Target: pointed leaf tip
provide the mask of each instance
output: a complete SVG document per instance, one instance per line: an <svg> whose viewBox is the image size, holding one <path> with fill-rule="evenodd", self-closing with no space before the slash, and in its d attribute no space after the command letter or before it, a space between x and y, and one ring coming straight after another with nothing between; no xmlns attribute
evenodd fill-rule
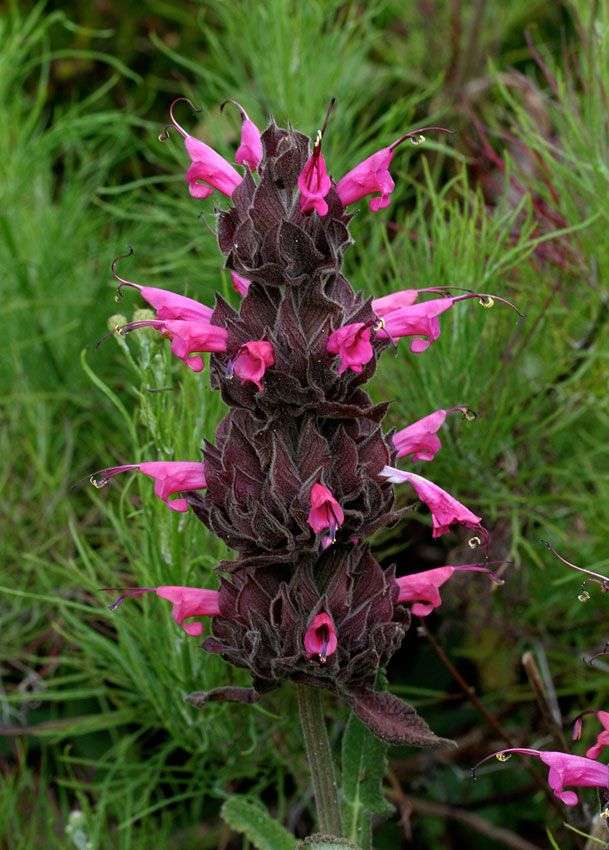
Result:
<svg viewBox="0 0 609 850"><path fill-rule="evenodd" d="M390 693L364 690L347 692L344 697L359 719L378 737L390 744L407 744L419 747L454 746L454 742L438 737L430 728L423 718L418 715L414 708Z"/></svg>

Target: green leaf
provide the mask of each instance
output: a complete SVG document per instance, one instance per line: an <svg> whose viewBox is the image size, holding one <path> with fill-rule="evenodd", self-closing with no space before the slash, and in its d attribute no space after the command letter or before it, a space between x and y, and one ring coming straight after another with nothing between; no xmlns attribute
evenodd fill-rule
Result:
<svg viewBox="0 0 609 850"><path fill-rule="evenodd" d="M386 757L387 745L375 736L351 713L343 736L342 747L342 773L343 819L344 827L348 837L353 840L364 850L371 847L371 815L389 815L394 809L385 799L382 788L382 784L387 765Z"/></svg>
<svg viewBox="0 0 609 850"><path fill-rule="evenodd" d="M226 800L221 809L221 815L228 825L235 830L244 834L253 844L257 850L296 850L296 839L278 822L274 820L260 804L242 796L233 796Z"/></svg>

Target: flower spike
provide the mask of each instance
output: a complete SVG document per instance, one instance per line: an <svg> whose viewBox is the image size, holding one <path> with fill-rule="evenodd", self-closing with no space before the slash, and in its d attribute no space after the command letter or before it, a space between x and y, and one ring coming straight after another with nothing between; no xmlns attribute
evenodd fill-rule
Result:
<svg viewBox="0 0 609 850"><path fill-rule="evenodd" d="M210 382L228 408L214 435L204 446L204 463L187 462L127 464L100 471L94 481L100 486L122 472L140 472L155 480L155 492L172 510L189 510L233 552L218 568L219 591L168 585L124 590L121 599L152 592L172 603L174 620L189 634L200 635L202 617L214 618L202 649L250 672L255 689L224 687L196 697L200 701L231 699L252 702L287 680L337 692L364 724L384 742L428 747L443 744L412 707L389 692L375 690L385 668L406 634L412 615L425 617L441 604L442 587L459 572L479 573L501 582L483 553L467 564L443 566L396 579L394 568L382 566L372 555L368 538L400 520L393 483L409 483L431 510L434 537L446 533L456 522L476 530L469 541L472 548L489 538L479 517L431 481L388 465L398 456L430 461L440 448L439 431L447 416L458 411L471 418L469 408L443 406L391 436L383 427L386 404L375 404L364 388L390 343L409 336L413 351L422 351L440 335L440 316L459 302L477 299L487 308L496 300L488 294L447 286L406 289L373 299L354 289L344 275L343 256L351 242L349 205L367 196L373 210L388 206L394 184L389 170L395 151L407 141L419 144L423 128L409 132L359 164L335 184L324 159L324 136L334 100L314 140L292 127L280 128L273 120L261 135L241 107L241 143L235 157L246 168L237 170L202 141L193 138L176 119L179 98L170 106L171 125L182 138L191 163L185 176L192 196L203 199L218 190L229 200L213 210L214 231L234 288L243 298L236 306L218 296L213 309L165 290L146 287L120 276L117 257L112 270L119 287L135 288L155 311L154 318L131 322L115 317L122 333L148 327L170 339L172 352L196 372L203 368L202 352L210 352Z"/></svg>

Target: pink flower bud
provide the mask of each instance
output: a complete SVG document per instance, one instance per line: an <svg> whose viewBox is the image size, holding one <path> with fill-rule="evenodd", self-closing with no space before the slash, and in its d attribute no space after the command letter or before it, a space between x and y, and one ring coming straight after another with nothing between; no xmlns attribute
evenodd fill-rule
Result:
<svg viewBox="0 0 609 850"><path fill-rule="evenodd" d="M239 275L235 272L231 270L230 274L232 282L233 287L237 293L243 297L247 295L251 282L246 278Z"/></svg>
<svg viewBox="0 0 609 850"><path fill-rule="evenodd" d="M256 171L258 168L263 156L263 150L260 131L243 110L243 119L241 133L240 144L235 155L235 161L241 165L247 165L252 171Z"/></svg>
<svg viewBox="0 0 609 850"><path fill-rule="evenodd" d="M326 529L330 529L330 542L332 542L336 533L336 529L342 525L344 521L344 514L343 510L329 489L322 484L316 482L311 489L310 500L311 506L307 521L315 533L318 534Z"/></svg>
<svg viewBox="0 0 609 850"><path fill-rule="evenodd" d="M328 213L328 205L325 198L331 187L331 182L321 150L320 144L316 144L313 152L305 164L298 178L298 187L300 191L300 208L302 212L310 212L314 210L322 217Z"/></svg>
<svg viewBox="0 0 609 850"><path fill-rule="evenodd" d="M338 643L334 621L330 615L324 612L316 615L306 631L304 638L304 645L307 656L310 659L317 657L320 663L325 663L327 658L333 654L337 649Z"/></svg>

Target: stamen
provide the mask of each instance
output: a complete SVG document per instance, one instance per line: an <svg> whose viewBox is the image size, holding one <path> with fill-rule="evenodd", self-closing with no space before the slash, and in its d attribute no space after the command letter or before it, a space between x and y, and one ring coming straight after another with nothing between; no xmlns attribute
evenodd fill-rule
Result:
<svg viewBox="0 0 609 850"><path fill-rule="evenodd" d="M516 306L513 302L505 298L495 294L485 293L480 293L473 290L464 289L465 294L461 296L457 296L453 299L455 303L474 298L478 300L479 304L486 309L490 309L496 302L504 304L514 311L522 322L526 317Z"/></svg>
<svg viewBox="0 0 609 850"><path fill-rule="evenodd" d="M130 244L126 253L118 255L112 260L111 269L113 278L119 282L119 286L117 288L117 292L114 300L118 302L122 299L122 290L125 286L137 289L141 289L141 285L133 282L120 276L117 271L118 261L134 255L134 249Z"/></svg>
<svg viewBox="0 0 609 850"><path fill-rule="evenodd" d="M599 584L603 592L609 591L609 577L585 568L579 566L569 561L557 552L557 551L549 541L541 539L540 543L546 547L559 561L569 568L582 573L590 577L587 581L592 581Z"/></svg>
<svg viewBox="0 0 609 850"><path fill-rule="evenodd" d="M415 144L420 144L425 141L424 132L436 132L448 134L454 133L454 131L440 126L427 126L408 132L399 138L389 146L389 150L393 151L406 140L411 140L411 142Z"/></svg>
<svg viewBox="0 0 609 850"><path fill-rule="evenodd" d="M196 114L202 111L201 107L196 107L189 98L182 96L174 99L172 102L169 109L169 113L172 125L183 138L189 135L177 121L174 115L174 109L176 105L181 102L187 103Z"/></svg>
<svg viewBox="0 0 609 850"><path fill-rule="evenodd" d="M481 538L477 536L472 536L474 537L469 538L468 543L469 547L473 549L474 549L480 546L482 542Z"/></svg>
<svg viewBox="0 0 609 850"><path fill-rule="evenodd" d="M447 409L446 413L461 413L467 421L473 421L479 416L476 412L470 408L466 406L454 406Z"/></svg>
<svg viewBox="0 0 609 850"><path fill-rule="evenodd" d="M585 663L590 664L595 660L601 656L609 654L609 641L607 641L601 649L585 658Z"/></svg>
<svg viewBox="0 0 609 850"><path fill-rule="evenodd" d="M136 598L148 592L153 592L157 589L153 587L136 587L134 588L125 588L120 590L120 594L108 607L109 611L114 611L128 598ZM102 588L103 591L111 592L115 592L119 589L115 588Z"/></svg>
<svg viewBox="0 0 609 850"><path fill-rule="evenodd" d="M223 101L220 105L220 111L223 112L225 106L229 103L235 106L239 111L242 121L249 120L249 116L243 107L235 100L230 98Z"/></svg>
<svg viewBox="0 0 609 850"><path fill-rule="evenodd" d="M578 596L578 600L581 602L587 602L591 597L590 593L587 591L582 591Z"/></svg>

